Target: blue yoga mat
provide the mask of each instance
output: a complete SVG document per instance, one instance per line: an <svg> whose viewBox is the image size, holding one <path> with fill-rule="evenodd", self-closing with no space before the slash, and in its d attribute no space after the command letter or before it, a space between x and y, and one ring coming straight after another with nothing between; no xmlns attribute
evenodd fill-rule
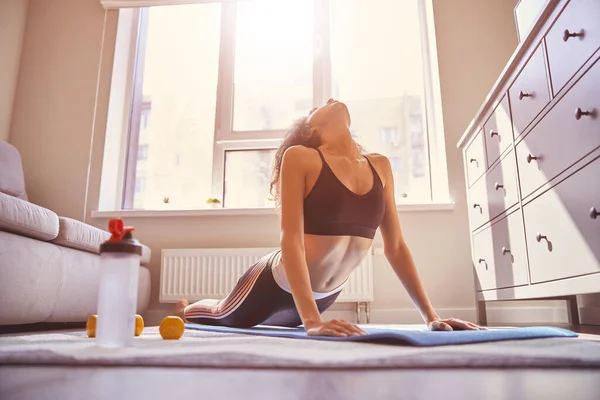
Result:
<svg viewBox="0 0 600 400"><path fill-rule="evenodd" d="M378 343L396 345L433 346L451 345L512 340L518 340L557 337L578 337L576 333L564 329L552 327L533 327L493 329L477 331L442 331L389 329L360 327L369 334L363 336L345 337L308 336L302 327L296 328L283 328L259 326L248 329L233 328L195 324L186 324L186 329L226 333L234 333L273 337L331 341L348 341Z"/></svg>

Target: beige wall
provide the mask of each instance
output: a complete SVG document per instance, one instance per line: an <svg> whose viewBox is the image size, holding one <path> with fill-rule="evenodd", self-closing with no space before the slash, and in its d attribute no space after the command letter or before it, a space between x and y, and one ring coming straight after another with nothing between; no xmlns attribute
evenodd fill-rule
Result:
<svg viewBox="0 0 600 400"><path fill-rule="evenodd" d="M101 71L98 75L105 14L97 0L31 0L29 22L26 31L22 67L15 107L13 141L22 152L28 181L28 189L33 201L57 210L60 214L82 219L103 228L108 221L90 218L90 212L97 207L109 91L110 73L118 13L112 11L107 14L104 52ZM462 159L456 143L517 45L516 32L512 15L514 0L477 1L473 0L434 0L439 57L451 196L457 202L454 211L408 212L400 214L402 226L433 304L445 315L474 319L474 296ZM160 250L164 248L277 246L279 222L277 216L244 216L240 217L151 218L128 218L126 222L136 227L136 236L153 249L151 308L157 312L171 309L171 305L158 304L158 286L160 275ZM375 301L372 307L373 322L419 322L418 314L383 257L377 257L375 268ZM99 91L95 89L99 75Z"/></svg>
<svg viewBox="0 0 600 400"><path fill-rule="evenodd" d="M24 40L20 74L14 109L11 141L22 153L28 193L33 201L55 210L62 215L79 219L83 218L92 128L95 108L95 99L103 30L104 12L98 0L31 0Z"/></svg>
<svg viewBox="0 0 600 400"><path fill-rule="evenodd" d="M517 34L513 11L517 0L476 1L472 0L434 0L440 76L449 170L449 179L455 200L460 196L460 208L466 210L466 192L461 152L456 149L457 142L481 105L518 44ZM466 232L465 239L468 242L468 220L465 212L464 221L455 226L458 232ZM536 305L550 305L546 302L536 302L528 301L520 304L530 307ZM501 303L496 303L489 306L491 308ZM513 307L519 303L510 303ZM471 267L471 262L464 262Z"/></svg>
<svg viewBox="0 0 600 400"><path fill-rule="evenodd" d="M28 0L2 0L0 3L0 141L9 141L12 113L21 56L22 45L27 15Z"/></svg>

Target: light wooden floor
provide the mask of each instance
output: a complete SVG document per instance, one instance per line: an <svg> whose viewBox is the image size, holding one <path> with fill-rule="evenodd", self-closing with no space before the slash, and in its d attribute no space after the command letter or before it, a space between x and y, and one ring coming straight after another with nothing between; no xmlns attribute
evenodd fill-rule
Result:
<svg viewBox="0 0 600 400"><path fill-rule="evenodd" d="M141 399L148 400L203 399L268 400L272 399L307 400L318 399L369 400L374 399L459 400L555 400L598 400L600 391L600 370L426 370L339 371L267 370L182 369L176 368L122 368L0 367L0 398L4 400L20 400Z"/></svg>

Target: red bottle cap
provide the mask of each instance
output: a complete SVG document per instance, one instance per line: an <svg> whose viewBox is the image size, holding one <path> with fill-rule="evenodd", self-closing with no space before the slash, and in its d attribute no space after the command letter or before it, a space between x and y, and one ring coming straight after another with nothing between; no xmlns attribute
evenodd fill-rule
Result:
<svg viewBox="0 0 600 400"><path fill-rule="evenodd" d="M100 247L100 253L105 253L109 252L116 253L123 253L136 254L141 256L142 252L142 246L137 240L133 238L132 232L134 231L134 227L130 226L124 226L123 221L119 218L114 218L109 220L109 232L112 234L108 241L104 242Z"/></svg>

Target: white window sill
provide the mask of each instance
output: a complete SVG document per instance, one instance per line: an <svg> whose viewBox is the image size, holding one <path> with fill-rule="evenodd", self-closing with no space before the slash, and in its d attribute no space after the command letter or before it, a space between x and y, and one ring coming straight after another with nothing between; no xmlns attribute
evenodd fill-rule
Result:
<svg viewBox="0 0 600 400"><path fill-rule="evenodd" d="M260 215L276 215L276 210L273 208L226 208L178 210L124 210L102 211L92 211L91 216L93 218L134 217L138 218L155 217L184 217L207 216L213 217L218 216L237 216ZM398 212L416 212L439 211L453 211L456 205L452 202L446 203L401 204L397 206Z"/></svg>

